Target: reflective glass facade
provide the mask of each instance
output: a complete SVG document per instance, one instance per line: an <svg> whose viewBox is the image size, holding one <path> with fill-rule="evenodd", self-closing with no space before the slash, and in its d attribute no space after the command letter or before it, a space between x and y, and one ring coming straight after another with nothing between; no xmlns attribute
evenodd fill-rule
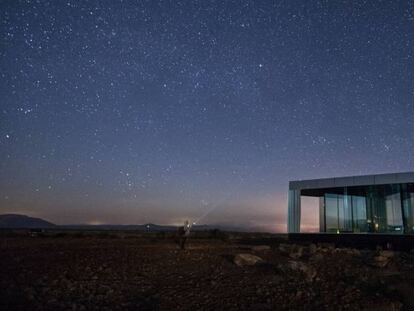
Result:
<svg viewBox="0 0 414 311"><path fill-rule="evenodd" d="M289 182L288 223L288 232L300 232L301 196L319 197L319 212L320 232L337 233L376 233L399 234L414 234L414 172L344 177L293 181Z"/></svg>
<svg viewBox="0 0 414 311"><path fill-rule="evenodd" d="M414 233L414 184L396 184L350 187L343 187L323 189L317 189L317 195L313 195L311 190L302 191L301 195L319 196L321 199L323 217L321 217L321 231L334 233L349 232L388 233Z"/></svg>

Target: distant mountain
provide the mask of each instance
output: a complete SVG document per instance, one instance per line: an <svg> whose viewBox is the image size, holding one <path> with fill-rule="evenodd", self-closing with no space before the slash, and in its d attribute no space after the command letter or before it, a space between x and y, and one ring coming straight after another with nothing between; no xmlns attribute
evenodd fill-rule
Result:
<svg viewBox="0 0 414 311"><path fill-rule="evenodd" d="M124 230L147 231L172 231L178 228L175 226L166 225L146 224L140 224L134 225L132 224L128 225L106 224L93 225L85 224L73 224L71 225L62 225L58 227L60 228L78 230Z"/></svg>
<svg viewBox="0 0 414 311"><path fill-rule="evenodd" d="M119 230L150 231L154 232L167 231L176 231L179 226L169 225L159 225L150 223L146 224L131 224L127 225L107 224L94 225L86 224L58 225L49 222L39 218L35 218L19 214L4 214L0 216L0 228L48 228L78 230L88 230L93 231L98 230ZM204 224L197 224L192 227L192 231L205 231L217 229L223 231L246 232L261 231L254 228L241 226L239 227L223 224L212 224L208 225Z"/></svg>
<svg viewBox="0 0 414 311"><path fill-rule="evenodd" d="M2 214L4 215L0 215L0 228L49 228L56 227L56 225L54 224L39 218L35 218L24 215L18 214Z"/></svg>
<svg viewBox="0 0 414 311"><path fill-rule="evenodd" d="M127 225L113 224L102 224L98 225L80 224L64 225L60 225L59 228L77 230L124 230L147 231L157 232L164 231L176 231L179 226L169 225L159 225L150 223L148 224L131 224ZM241 231L239 232L248 231L254 231L256 230L245 228L232 226L220 225L193 225L192 228L193 231L205 231L217 229L224 231Z"/></svg>

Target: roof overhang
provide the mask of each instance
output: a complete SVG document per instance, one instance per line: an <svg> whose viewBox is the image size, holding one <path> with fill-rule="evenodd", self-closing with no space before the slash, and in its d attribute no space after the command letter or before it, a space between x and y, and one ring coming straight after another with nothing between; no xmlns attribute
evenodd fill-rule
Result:
<svg viewBox="0 0 414 311"><path fill-rule="evenodd" d="M378 185L391 184L410 183L414 183L414 172L403 172L399 173L393 173L383 174L339 177L305 180L289 181L289 190L315 189L329 188L346 187L359 186Z"/></svg>

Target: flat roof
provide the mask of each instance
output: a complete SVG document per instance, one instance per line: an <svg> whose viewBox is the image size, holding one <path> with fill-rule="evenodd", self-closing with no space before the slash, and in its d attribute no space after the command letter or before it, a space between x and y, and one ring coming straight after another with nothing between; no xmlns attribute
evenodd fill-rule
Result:
<svg viewBox="0 0 414 311"><path fill-rule="evenodd" d="M339 177L327 178L304 180L289 181L289 190L306 189L331 188L340 187L354 186L377 185L389 184L408 183L414 183L414 172L401 172L397 173L390 173L384 174L366 175Z"/></svg>

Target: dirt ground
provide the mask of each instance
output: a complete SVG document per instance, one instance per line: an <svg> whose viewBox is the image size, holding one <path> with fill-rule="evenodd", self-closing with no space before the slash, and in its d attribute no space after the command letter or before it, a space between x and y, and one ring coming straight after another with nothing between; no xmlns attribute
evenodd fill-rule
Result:
<svg viewBox="0 0 414 311"><path fill-rule="evenodd" d="M112 238L63 236L47 237L11 236L0 238L0 310L7 310L413 310L414 284L413 270L414 254L346 249L338 249L331 245L313 245L301 246L289 244L272 243L258 248L224 239L189 239L186 250L180 250L173 239L157 239L110 237ZM235 263L236 254L249 254L262 258L257 262Z"/></svg>

